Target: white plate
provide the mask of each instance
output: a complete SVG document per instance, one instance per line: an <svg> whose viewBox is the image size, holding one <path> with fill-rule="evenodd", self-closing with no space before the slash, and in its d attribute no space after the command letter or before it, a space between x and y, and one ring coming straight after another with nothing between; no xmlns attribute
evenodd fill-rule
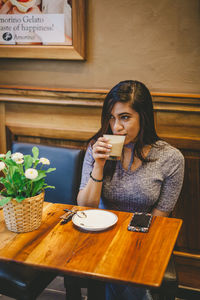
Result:
<svg viewBox="0 0 200 300"><path fill-rule="evenodd" d="M84 210L84 213L88 216L85 218L81 218L76 215L73 216L72 219L73 224L77 226L82 229L89 231L99 231L104 230L114 225L118 220L118 218L114 213L107 211L99 209L90 209L88 210Z"/></svg>

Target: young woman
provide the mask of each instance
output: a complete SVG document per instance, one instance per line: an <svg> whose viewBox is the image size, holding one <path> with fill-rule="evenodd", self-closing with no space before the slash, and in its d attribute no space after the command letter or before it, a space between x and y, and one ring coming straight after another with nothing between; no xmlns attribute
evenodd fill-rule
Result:
<svg viewBox="0 0 200 300"><path fill-rule="evenodd" d="M102 121L100 129L90 142L84 160L80 189L77 200L79 205L134 212L148 212L157 216L168 216L173 209L178 198L182 185L184 173L184 158L180 151L159 138L155 130L152 99L149 91L145 85L138 81L127 80L121 82L111 89L105 99L102 112ZM145 289L114 285L107 285L107 299L149 299ZM126 135L122 156L120 161L112 161L108 160L110 150L111 146L102 134Z"/></svg>

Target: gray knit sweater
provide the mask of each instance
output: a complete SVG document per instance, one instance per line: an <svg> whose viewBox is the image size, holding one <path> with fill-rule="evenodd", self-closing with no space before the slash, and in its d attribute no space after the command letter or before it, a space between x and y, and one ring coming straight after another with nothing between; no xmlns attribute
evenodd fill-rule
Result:
<svg viewBox="0 0 200 300"><path fill-rule="evenodd" d="M155 146L152 147L148 155L148 157L151 161L141 165L140 167L133 171L129 170L125 170L122 166L120 161L117 162L116 169L114 174L112 180L106 175L103 182L100 207L108 209L119 210L133 212L137 211L150 212L153 208L157 208L159 210L169 212L173 210L181 190L184 173L184 158L180 151L163 141L157 141ZM86 185L89 179L93 166L94 161L91 147L89 146L86 153L83 165L82 177L80 189L83 189Z"/></svg>

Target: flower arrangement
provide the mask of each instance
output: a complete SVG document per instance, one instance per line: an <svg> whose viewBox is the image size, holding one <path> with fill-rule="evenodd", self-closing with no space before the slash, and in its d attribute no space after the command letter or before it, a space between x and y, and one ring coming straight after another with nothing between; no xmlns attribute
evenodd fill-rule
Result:
<svg viewBox="0 0 200 300"><path fill-rule="evenodd" d="M46 174L51 172L55 170L55 168L51 168L45 169L44 166L50 164L50 161L46 158L39 158L39 150L37 147L33 147L32 150L33 156L29 155L24 155L18 152L11 154L11 151L9 151L5 154L0 154L0 171L2 171L3 175L0 179L0 183L2 183L4 187L0 192L1 195L0 200L0 206L4 206L6 204L14 198L18 203L29 197L32 197L37 195L43 190L47 188L56 188L53 186L49 186L45 181Z"/></svg>

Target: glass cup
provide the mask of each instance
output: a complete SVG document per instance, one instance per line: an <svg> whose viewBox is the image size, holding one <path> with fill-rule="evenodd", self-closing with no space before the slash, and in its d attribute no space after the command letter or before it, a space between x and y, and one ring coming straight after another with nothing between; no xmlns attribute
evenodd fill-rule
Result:
<svg viewBox="0 0 200 300"><path fill-rule="evenodd" d="M103 136L109 139L109 143L112 145L111 152L108 154L110 155L108 159L111 160L119 160L121 159L121 155L123 147L123 146L125 139L126 136L118 135L114 135L104 134Z"/></svg>

